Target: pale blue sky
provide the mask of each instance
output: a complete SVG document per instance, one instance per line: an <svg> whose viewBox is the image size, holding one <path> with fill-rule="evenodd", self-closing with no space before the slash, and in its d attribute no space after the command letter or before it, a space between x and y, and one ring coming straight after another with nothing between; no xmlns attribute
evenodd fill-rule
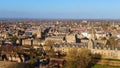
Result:
<svg viewBox="0 0 120 68"><path fill-rule="evenodd" d="M120 19L120 0L0 0L0 18L38 18L42 19L40 18L47 19Z"/></svg>

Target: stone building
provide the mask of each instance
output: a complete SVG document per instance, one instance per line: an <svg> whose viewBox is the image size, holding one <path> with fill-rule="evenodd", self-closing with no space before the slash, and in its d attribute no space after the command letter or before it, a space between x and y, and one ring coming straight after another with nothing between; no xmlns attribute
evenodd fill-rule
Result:
<svg viewBox="0 0 120 68"><path fill-rule="evenodd" d="M104 44L105 42L101 40L101 41L100 40L96 40L96 38L93 28L92 29L92 33L91 37L87 42L83 43L63 43L55 44L53 48L55 51L61 51L62 53L66 53L66 55L68 51L74 47L78 48L78 50L82 48L86 48L89 49L94 56L95 57L100 58L98 57L107 58L116 59L120 59L120 47L118 46L114 46L104 45L106 46L97 44L97 42L103 42ZM67 40L70 42L73 42L75 39L74 40L73 36L68 36Z"/></svg>
<svg viewBox="0 0 120 68"><path fill-rule="evenodd" d="M64 42L64 36L51 36L53 37L48 37L44 40L46 41L47 40L52 40L57 43L57 42L61 43L59 42Z"/></svg>
<svg viewBox="0 0 120 68"><path fill-rule="evenodd" d="M83 43L85 44L77 43L72 44L74 43L70 44L72 43L65 43L55 44L53 48L55 51L61 51L62 53L66 53L67 55L67 52L71 49L75 47L79 49L84 48L86 48L90 50L92 54L96 57L99 57L96 55L99 55L103 58L109 58L116 59L120 59L120 47L116 47L114 48L111 46L107 46L95 45L94 41L93 40L89 40L88 44Z"/></svg>
<svg viewBox="0 0 120 68"><path fill-rule="evenodd" d="M35 34L37 34L37 38L41 38L42 36L42 30L39 26L37 33Z"/></svg>
<svg viewBox="0 0 120 68"><path fill-rule="evenodd" d="M65 38L67 43L76 43L76 38L75 34L68 34L68 36L67 34Z"/></svg>
<svg viewBox="0 0 120 68"><path fill-rule="evenodd" d="M33 45L33 40L31 39L23 39L22 41L22 45Z"/></svg>

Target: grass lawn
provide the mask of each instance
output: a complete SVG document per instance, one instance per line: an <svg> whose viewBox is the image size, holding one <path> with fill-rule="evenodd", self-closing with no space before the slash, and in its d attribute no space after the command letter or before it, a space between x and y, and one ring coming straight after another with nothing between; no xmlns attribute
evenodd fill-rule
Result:
<svg viewBox="0 0 120 68"><path fill-rule="evenodd" d="M116 59L104 58L93 58L99 60L104 60L115 61L120 61L120 59Z"/></svg>
<svg viewBox="0 0 120 68"><path fill-rule="evenodd" d="M95 65L90 68L120 68L120 67L111 66L105 65Z"/></svg>

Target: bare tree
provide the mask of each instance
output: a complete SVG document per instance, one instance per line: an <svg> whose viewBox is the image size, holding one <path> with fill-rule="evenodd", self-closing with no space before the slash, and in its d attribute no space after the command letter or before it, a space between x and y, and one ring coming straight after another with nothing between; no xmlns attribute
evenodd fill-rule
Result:
<svg viewBox="0 0 120 68"><path fill-rule="evenodd" d="M112 37L108 39L106 45L112 46L114 49L117 45L118 47L118 40L114 38L113 39Z"/></svg>
<svg viewBox="0 0 120 68"><path fill-rule="evenodd" d="M90 62L91 60L91 54L89 50L87 49L82 49L78 50L77 48L74 48L70 50L67 55L66 58L67 63L66 64L66 68L86 68Z"/></svg>
<svg viewBox="0 0 120 68"><path fill-rule="evenodd" d="M50 57L52 57L56 54L55 53L53 49L53 46L55 42L52 40L46 40L45 42L45 46L48 48L46 52L48 53L46 54Z"/></svg>
<svg viewBox="0 0 120 68"><path fill-rule="evenodd" d="M45 46L49 47L51 50L55 42L52 40L46 40L45 42Z"/></svg>

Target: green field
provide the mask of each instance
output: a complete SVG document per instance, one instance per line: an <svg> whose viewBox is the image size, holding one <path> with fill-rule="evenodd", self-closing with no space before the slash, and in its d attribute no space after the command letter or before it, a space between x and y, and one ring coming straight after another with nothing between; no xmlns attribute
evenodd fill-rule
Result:
<svg viewBox="0 0 120 68"><path fill-rule="evenodd" d="M116 59L104 58L93 58L99 60L104 60L115 61L120 61L120 59Z"/></svg>
<svg viewBox="0 0 120 68"><path fill-rule="evenodd" d="M90 68L120 68L120 67L111 66L105 65L95 65Z"/></svg>

